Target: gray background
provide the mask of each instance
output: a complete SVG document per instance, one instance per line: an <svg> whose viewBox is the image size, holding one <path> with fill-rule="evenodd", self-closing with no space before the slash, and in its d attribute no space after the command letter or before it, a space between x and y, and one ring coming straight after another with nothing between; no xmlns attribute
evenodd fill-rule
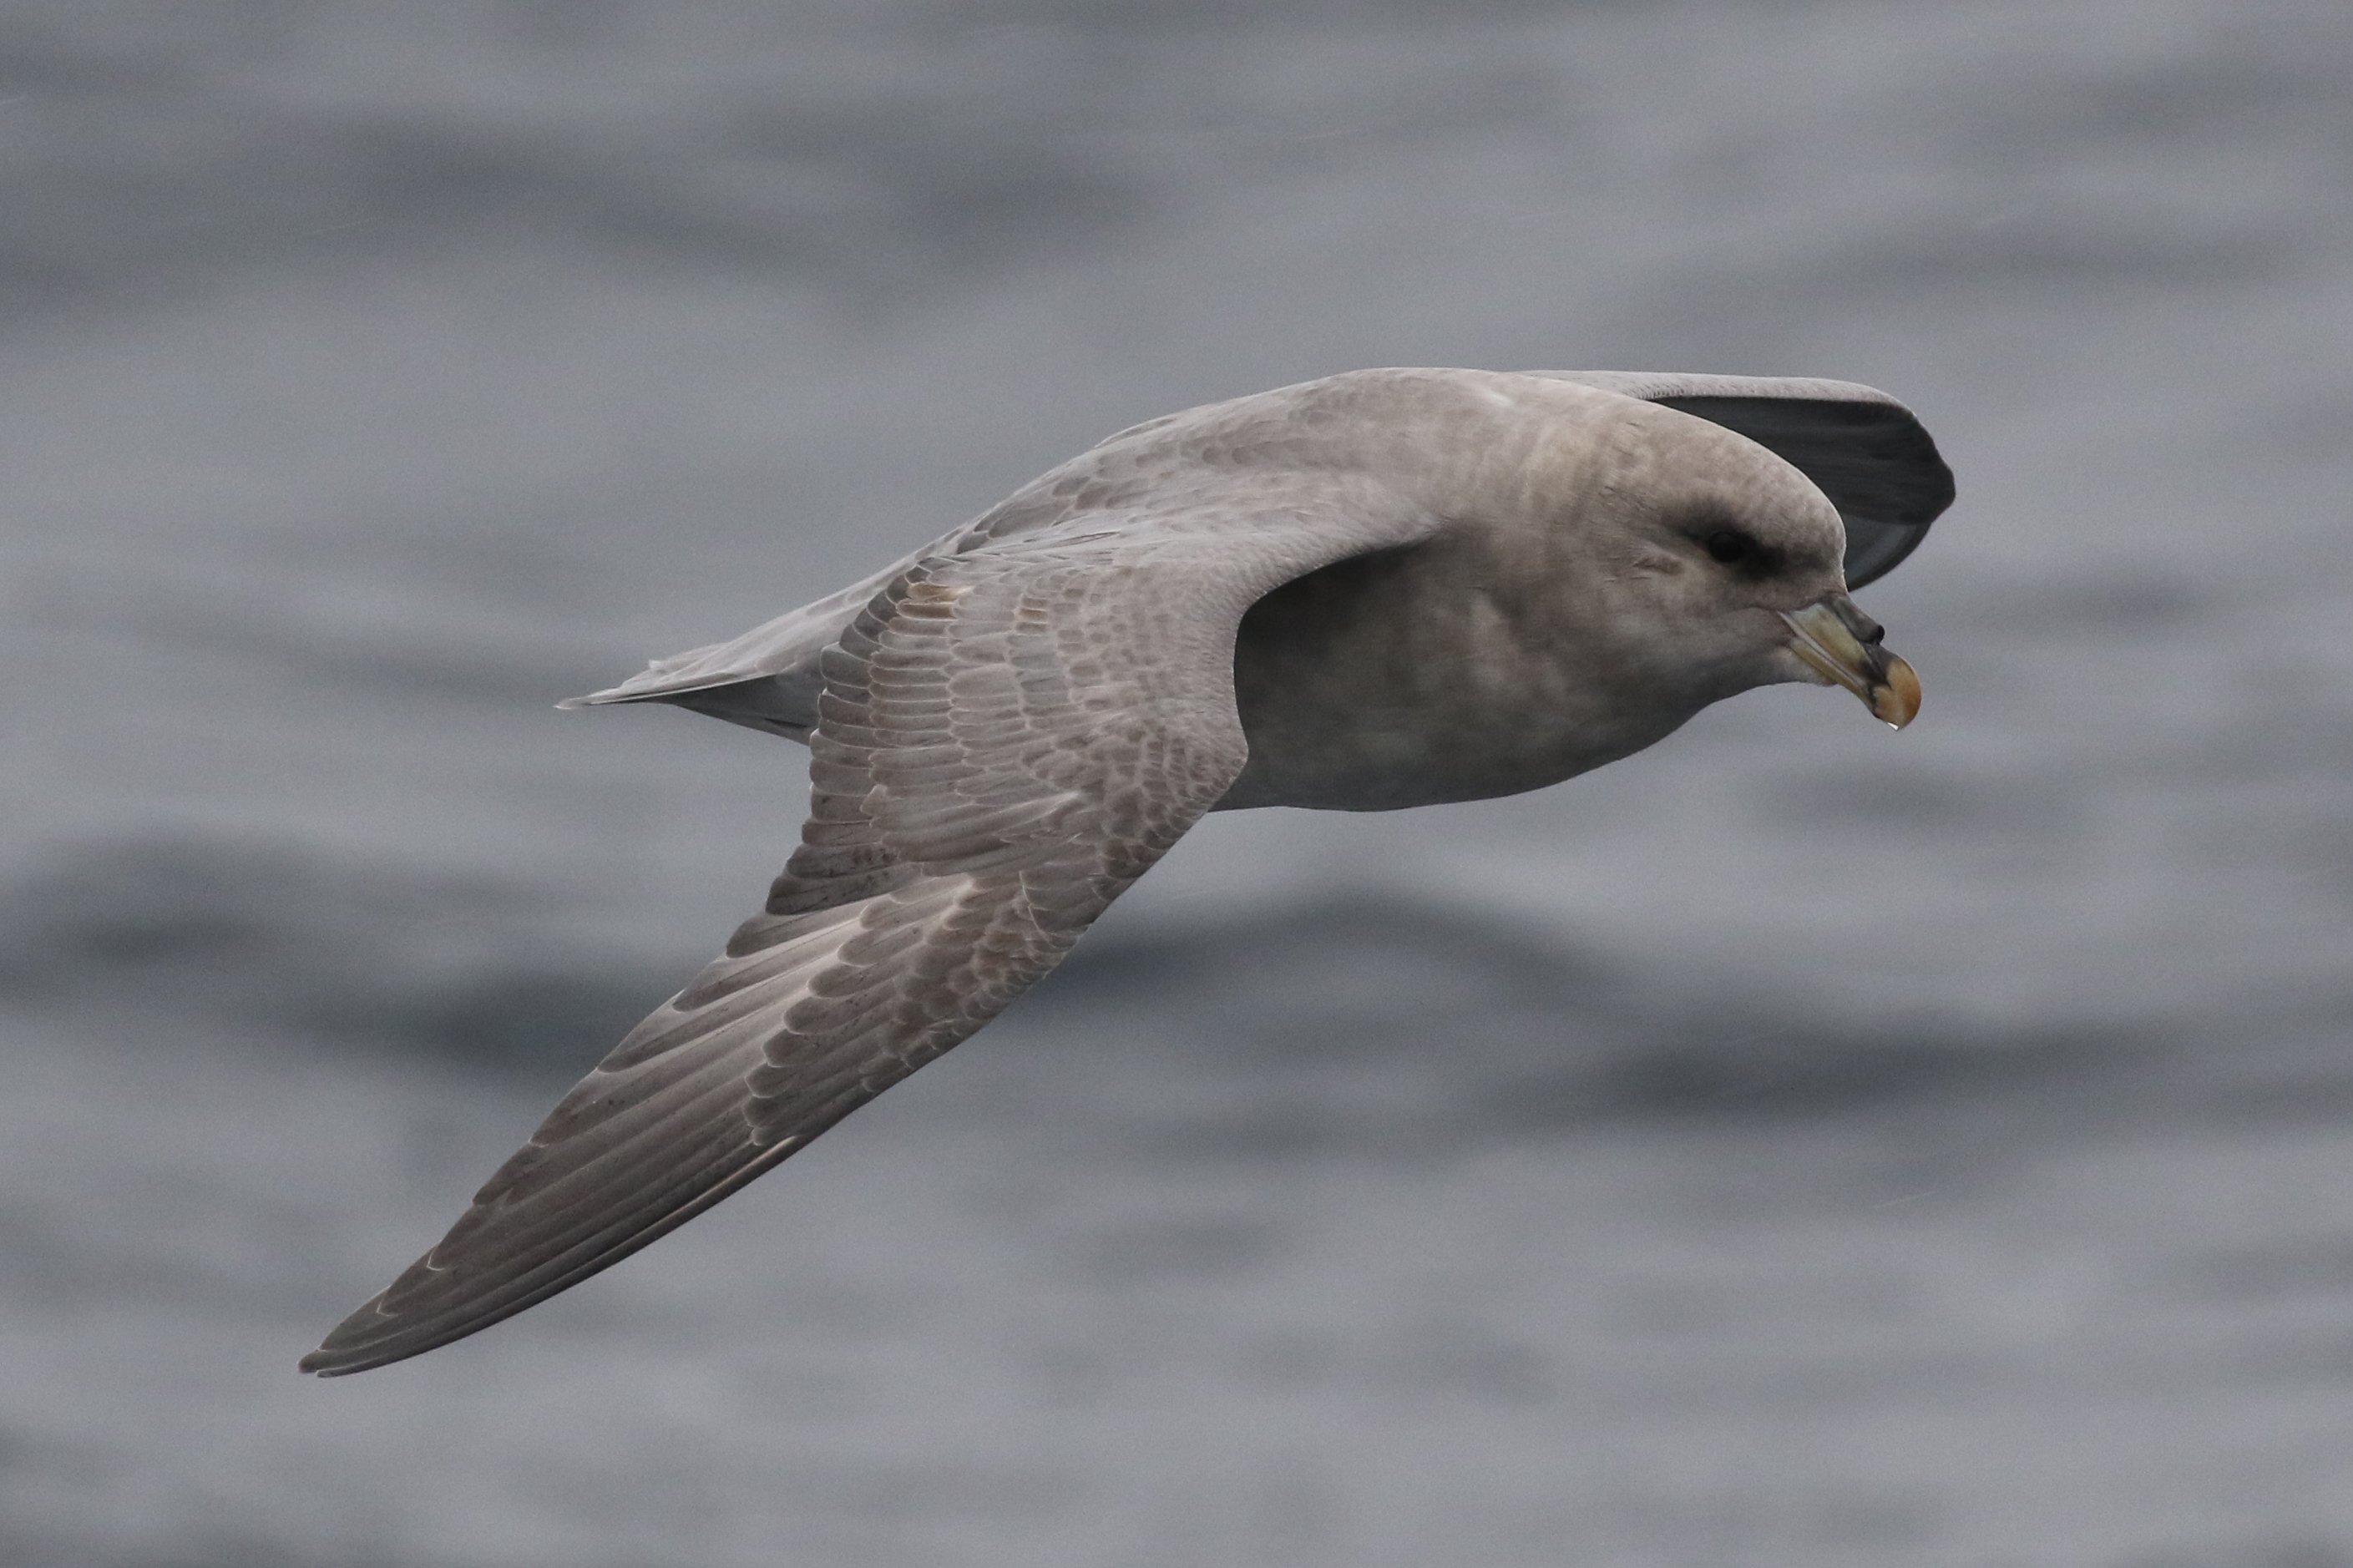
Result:
<svg viewBox="0 0 2353 1568"><path fill-rule="evenodd" d="M2353 1562L2353 11L2338 0L1271 4L12 0L0 9L0 1561L83 1565L1743 1564L2322 1568ZM584 1289L427 1360L327 1385L296 1378L293 1359L433 1237L563 1087L748 913L798 829L798 750L676 712L548 707L837 586L1116 426L1187 404L1370 363L1832 374L1885 385L1921 410L1959 473L1962 500L1919 556L1862 597L1926 679L1921 721L1895 738L1839 694L1785 688L1725 704L1646 755L1539 795L1383 817L1259 813L1208 823L1032 999L747 1194Z"/></svg>

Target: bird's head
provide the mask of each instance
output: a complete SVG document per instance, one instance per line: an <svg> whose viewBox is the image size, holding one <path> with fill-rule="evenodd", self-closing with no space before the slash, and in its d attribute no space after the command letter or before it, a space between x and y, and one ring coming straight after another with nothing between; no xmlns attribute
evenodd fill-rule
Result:
<svg viewBox="0 0 2353 1568"><path fill-rule="evenodd" d="M1795 680L1839 686L1855 693L1880 720L1900 730L1919 709L1920 683L1908 663L1883 647L1882 627L1853 603L1844 581L1845 528L1835 507L1802 472L1767 448L1730 430L1673 409L1619 397L1600 459L1578 487L1577 546L1596 569L1597 584L1620 660L1701 705L1753 687Z"/></svg>

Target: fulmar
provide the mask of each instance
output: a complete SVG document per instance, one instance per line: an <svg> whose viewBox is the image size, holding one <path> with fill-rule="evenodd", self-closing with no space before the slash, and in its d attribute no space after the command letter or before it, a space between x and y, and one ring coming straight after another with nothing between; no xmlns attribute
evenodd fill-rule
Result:
<svg viewBox="0 0 2353 1568"><path fill-rule="evenodd" d="M1112 436L943 538L853 585L727 642L661 660L624 684L566 705L668 702L807 743L811 800L799 847L720 957L622 1039L493 1175L442 1240L303 1358L304 1371L342 1375L409 1357L471 1333L578 1283L735 1193L874 1096L969 1037L1060 961L1092 921L1207 812L1275 805L1361 812L1508 795L1558 782L1650 746L1713 702L1767 683L1843 686L1896 728L1917 711L1918 680L1848 594L1901 561L1952 498L1951 476L1920 422L1892 396L1847 382L1706 375L1382 369L1340 374L1156 418Z"/></svg>

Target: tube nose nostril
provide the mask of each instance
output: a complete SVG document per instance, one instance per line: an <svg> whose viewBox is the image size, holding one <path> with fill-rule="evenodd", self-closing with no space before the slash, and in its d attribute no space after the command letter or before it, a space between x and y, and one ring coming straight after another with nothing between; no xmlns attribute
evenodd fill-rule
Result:
<svg viewBox="0 0 2353 1568"><path fill-rule="evenodd" d="M1884 627L1849 601L1838 606L1840 618L1859 643L1868 646L1874 646L1883 642Z"/></svg>

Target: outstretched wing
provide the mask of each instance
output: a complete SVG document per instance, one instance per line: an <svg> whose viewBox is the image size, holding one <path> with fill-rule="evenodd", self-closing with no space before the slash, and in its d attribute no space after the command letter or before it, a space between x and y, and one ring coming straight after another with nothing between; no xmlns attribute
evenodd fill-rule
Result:
<svg viewBox="0 0 2353 1568"><path fill-rule="evenodd" d="M1909 407L1882 391L1861 384L1818 379L1638 372L1532 373L1662 404L1732 429L1773 451L1806 474L1841 512L1849 536L1844 570L1849 587L1860 587L1889 573L1924 540L1929 526L1954 500L1954 479L1931 437Z"/></svg>
<svg viewBox="0 0 2353 1568"><path fill-rule="evenodd" d="M739 928L722 957L638 1026L560 1103L438 1245L332 1331L302 1368L337 1375L402 1359L470 1333L564 1289L676 1227L776 1165L864 1101L968 1037L1060 961L1089 923L1222 795L1247 760L1230 674L1235 631L1248 605L1285 580L1334 560L1419 537L1428 521L1300 505L1237 531L1213 514L1081 518L1056 531L915 565L896 575L824 655L809 821L764 911Z"/></svg>

